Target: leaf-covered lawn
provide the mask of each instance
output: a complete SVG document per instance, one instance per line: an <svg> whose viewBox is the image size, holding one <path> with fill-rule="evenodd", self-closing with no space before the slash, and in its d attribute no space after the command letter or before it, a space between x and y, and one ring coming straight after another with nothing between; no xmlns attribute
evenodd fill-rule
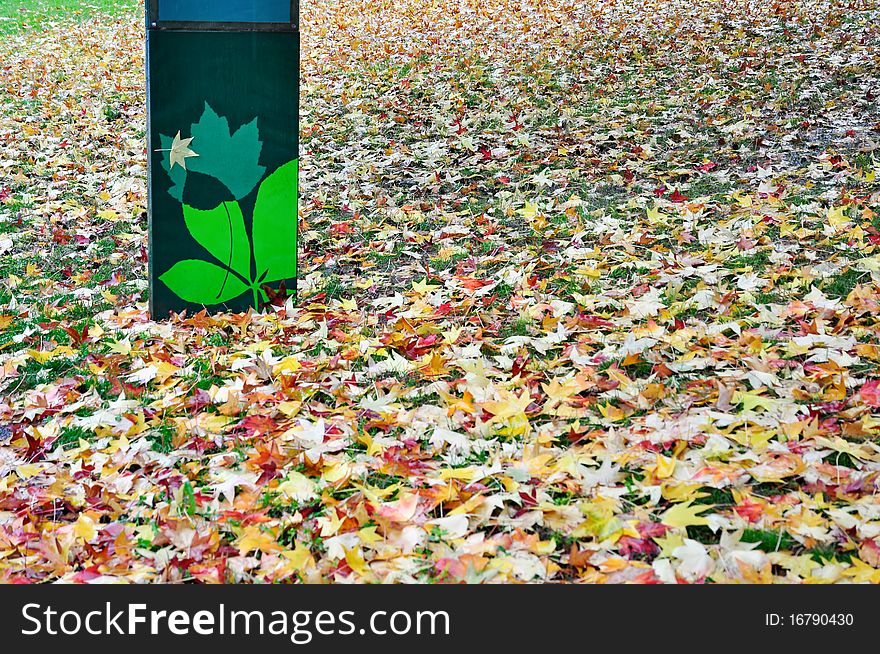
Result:
<svg viewBox="0 0 880 654"><path fill-rule="evenodd" d="M0 43L0 581L70 581L645 582L880 582L880 181L880 11L874 3L847 0L571 2L560 0L304 1L302 11L301 279L298 299L271 313L150 319L147 314L142 10L60 31L26 30Z"/></svg>

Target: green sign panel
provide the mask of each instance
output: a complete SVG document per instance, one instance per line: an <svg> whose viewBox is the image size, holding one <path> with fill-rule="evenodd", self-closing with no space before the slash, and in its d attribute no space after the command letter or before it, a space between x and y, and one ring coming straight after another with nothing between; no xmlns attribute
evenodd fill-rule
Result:
<svg viewBox="0 0 880 654"><path fill-rule="evenodd" d="M241 14L241 0L200 2L208 22L200 23L197 14L186 14L187 22L162 22L164 0L148 4L148 76L151 309L155 317L182 310L240 311L264 303L273 288L295 289L297 258L299 35L295 25L272 22L263 30L255 23L242 24L242 30L236 29L236 15L253 19L253 13ZM224 5L240 13L222 14ZM176 1L175 8L188 4Z"/></svg>
<svg viewBox="0 0 880 654"><path fill-rule="evenodd" d="M233 22L290 23L293 18L291 0L217 0L213 2L201 0L162 0L157 5L159 21L194 21Z"/></svg>

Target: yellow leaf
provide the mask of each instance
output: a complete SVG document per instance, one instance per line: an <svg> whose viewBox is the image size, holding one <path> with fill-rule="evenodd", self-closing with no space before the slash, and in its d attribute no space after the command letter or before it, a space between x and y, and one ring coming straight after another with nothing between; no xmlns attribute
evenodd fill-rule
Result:
<svg viewBox="0 0 880 654"><path fill-rule="evenodd" d="M828 224L836 228L850 222L849 218L846 216L844 207L832 207L828 209L826 217Z"/></svg>
<svg viewBox="0 0 880 654"><path fill-rule="evenodd" d="M113 352L124 355L130 354L132 350L132 346L128 338L115 342L108 343L108 349Z"/></svg>
<svg viewBox="0 0 880 654"><path fill-rule="evenodd" d="M658 453L656 456L656 467L655 476L659 479L665 479L671 477L674 472L676 464L676 459L664 456Z"/></svg>
<svg viewBox="0 0 880 654"><path fill-rule="evenodd" d="M109 454L112 454L120 450L126 450L130 444L130 442L127 437L123 435L120 438L112 440L108 446L105 451Z"/></svg>
<svg viewBox="0 0 880 654"><path fill-rule="evenodd" d="M466 468L444 469L440 471L440 478L443 480L456 479L469 482L473 480L478 471L475 468L470 467Z"/></svg>
<svg viewBox="0 0 880 654"><path fill-rule="evenodd" d="M793 453L780 453L773 458L761 464L754 466L749 469L749 473L759 482L772 482L777 481L800 474L806 467L806 465L801 457Z"/></svg>
<svg viewBox="0 0 880 654"><path fill-rule="evenodd" d="M600 269L593 267L586 267L584 268L580 268L574 271L575 275L590 277L596 279L600 278L602 276L602 272Z"/></svg>
<svg viewBox="0 0 880 654"><path fill-rule="evenodd" d="M811 577L813 569L814 570L822 566L809 555L794 556L784 552L771 552L769 555L771 562L803 578Z"/></svg>
<svg viewBox="0 0 880 654"><path fill-rule="evenodd" d="M654 225L667 223L666 222L669 218L660 211L659 207L655 206L655 207L647 209L647 217L649 224Z"/></svg>
<svg viewBox="0 0 880 654"><path fill-rule="evenodd" d="M465 502L461 504L447 514L448 516L463 515L469 515L478 507L486 501L485 497L481 495L474 495Z"/></svg>
<svg viewBox="0 0 880 654"><path fill-rule="evenodd" d="M273 371L275 375L295 372L302 367L296 356L289 356L282 360L274 367Z"/></svg>
<svg viewBox="0 0 880 654"><path fill-rule="evenodd" d="M626 413L619 408L609 403L604 404L598 404L596 405L604 417L612 421L618 421L626 418Z"/></svg>
<svg viewBox="0 0 880 654"><path fill-rule="evenodd" d="M631 387L632 381L618 368L611 367L606 371L608 375L612 380L617 382L621 385L621 389L625 392L630 385Z"/></svg>
<svg viewBox="0 0 880 654"><path fill-rule="evenodd" d="M335 535L342 526L345 518L340 518L335 509L332 509L329 516L323 516L317 519L318 524L321 528L321 534L322 538L327 538Z"/></svg>
<svg viewBox="0 0 880 654"><path fill-rule="evenodd" d="M155 362L152 364L155 365L157 369L155 380L159 383L164 382L178 371L178 368L172 364L166 361L161 361L157 363Z"/></svg>
<svg viewBox="0 0 880 654"><path fill-rule="evenodd" d="M314 567L316 563L310 549L297 540L294 550L284 550L280 555L288 561L287 570L298 572L310 567Z"/></svg>
<svg viewBox="0 0 880 654"><path fill-rule="evenodd" d="M654 537L653 539L661 549L663 555L667 557L672 557L675 549L684 546L683 536L679 533L669 532L666 536L660 537Z"/></svg>
<svg viewBox="0 0 880 654"><path fill-rule="evenodd" d="M736 200L739 205L744 208L749 208L753 206L753 199L751 195L747 195L738 192L731 195L732 198Z"/></svg>
<svg viewBox="0 0 880 654"><path fill-rule="evenodd" d="M279 485L278 490L286 499L301 502L309 501L317 497L316 486L314 482L304 475L295 471L289 473L287 480Z"/></svg>
<svg viewBox="0 0 880 654"><path fill-rule="evenodd" d="M74 533L77 537L81 538L86 542L90 542L96 537L97 533L95 526L95 521L90 517L82 513L74 525Z"/></svg>
<svg viewBox="0 0 880 654"><path fill-rule="evenodd" d="M498 394L499 399L481 403L482 407L493 416L491 422L506 424L507 429L502 430L505 435L516 436L530 432L530 424L525 411L532 401L528 391L523 391L518 397L509 391L499 389Z"/></svg>
<svg viewBox="0 0 880 654"><path fill-rule="evenodd" d="M347 478L352 472L352 464L348 463L337 463L333 465L328 465L324 468L323 475L323 479L330 484L335 484Z"/></svg>
<svg viewBox="0 0 880 654"><path fill-rule="evenodd" d="M545 393L548 397L548 403L558 403L566 401L587 388L588 384L576 377L574 377L562 383L556 378L552 379L548 384L543 384L542 387Z"/></svg>
<svg viewBox="0 0 880 654"><path fill-rule="evenodd" d="M35 464L24 464L16 467L16 471L19 476L23 479L27 479L35 476L41 472L41 467Z"/></svg>
<svg viewBox="0 0 880 654"><path fill-rule="evenodd" d="M455 325L446 330L441 333L444 339L444 343L450 345L455 344L464 330L462 326Z"/></svg>
<svg viewBox="0 0 880 654"><path fill-rule="evenodd" d="M878 455L869 447L865 445L852 443L836 435L833 439L822 437L816 438L816 444L822 447L827 447L835 451L848 454L850 456L861 460L874 461L878 460Z"/></svg>
<svg viewBox="0 0 880 654"><path fill-rule="evenodd" d="M580 510L586 516L586 521L579 526L575 533L579 535L595 535L600 541L611 539L616 542L623 534L624 526L614 513L613 509L608 504L597 502L587 502L580 505Z"/></svg>
<svg viewBox="0 0 880 654"><path fill-rule="evenodd" d="M707 494L698 490L703 486L698 483L673 483L667 482L662 485L661 490L662 497L671 502L681 502L698 499L707 496Z"/></svg>
<svg viewBox="0 0 880 654"><path fill-rule="evenodd" d="M268 553L277 552L283 549L275 540L271 534L262 531L256 526L248 526L244 530L236 542L241 554L245 555L258 550L264 553Z"/></svg>
<svg viewBox="0 0 880 654"><path fill-rule="evenodd" d="M842 573L844 576L852 578L855 583L868 583L875 584L880 583L880 570L873 568L858 558L853 557L849 562L853 565Z"/></svg>
<svg viewBox="0 0 880 654"><path fill-rule="evenodd" d="M531 221L538 215L539 211L538 204L527 201L524 207L518 211L526 220Z"/></svg>
<svg viewBox="0 0 880 654"><path fill-rule="evenodd" d="M713 508L713 505L698 505L694 507L691 506L692 502L688 502L675 505L664 513L662 517L662 523L667 526L677 528L684 528L690 526L704 526L708 524L706 518L700 516L699 514Z"/></svg>
<svg viewBox="0 0 880 654"><path fill-rule="evenodd" d="M32 349L28 350L28 354L35 360L42 364L44 364L50 360L60 356L68 356L76 353L69 346L60 346L50 351L40 351Z"/></svg>
<svg viewBox="0 0 880 654"><path fill-rule="evenodd" d="M154 528L152 524L135 527L134 532L136 541L146 541L152 543L155 535Z"/></svg>
<svg viewBox="0 0 880 654"><path fill-rule="evenodd" d="M373 525L373 526L363 528L358 531L358 536L362 544L366 545L368 547L383 541L383 537L377 533L377 526Z"/></svg>
<svg viewBox="0 0 880 654"><path fill-rule="evenodd" d="M779 404L779 400L759 395L755 393L737 392L734 393L733 400L733 404L742 404L742 411L752 411L757 408L762 408L768 410L773 408Z"/></svg>
<svg viewBox="0 0 880 654"><path fill-rule="evenodd" d="M302 403L298 401L286 401L279 404L278 407L279 411L289 418L297 415L301 409Z"/></svg>
<svg viewBox="0 0 880 654"><path fill-rule="evenodd" d="M346 552L345 559L352 570L360 574L366 573L369 569L363 557L358 550L353 549Z"/></svg>
<svg viewBox="0 0 880 654"><path fill-rule="evenodd" d="M440 288L440 285L434 285L428 283L426 278L424 278L418 282L413 281L411 285L414 292L419 295L424 295L432 291Z"/></svg>
<svg viewBox="0 0 880 654"><path fill-rule="evenodd" d="M738 431L729 436L741 444L753 448L756 452L761 452L767 448L769 442L776 434L775 429L756 429L746 426L744 430Z"/></svg>
<svg viewBox="0 0 880 654"><path fill-rule="evenodd" d="M420 372L429 377L440 377L448 372L444 359L436 350L433 353L427 354L417 362L417 366Z"/></svg>

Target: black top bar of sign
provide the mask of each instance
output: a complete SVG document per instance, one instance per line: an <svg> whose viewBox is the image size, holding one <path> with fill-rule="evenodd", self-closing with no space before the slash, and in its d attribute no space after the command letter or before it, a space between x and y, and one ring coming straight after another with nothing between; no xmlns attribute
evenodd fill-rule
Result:
<svg viewBox="0 0 880 654"><path fill-rule="evenodd" d="M286 32L298 30L299 14L299 0L147 0L147 28L157 30L232 31L255 31Z"/></svg>

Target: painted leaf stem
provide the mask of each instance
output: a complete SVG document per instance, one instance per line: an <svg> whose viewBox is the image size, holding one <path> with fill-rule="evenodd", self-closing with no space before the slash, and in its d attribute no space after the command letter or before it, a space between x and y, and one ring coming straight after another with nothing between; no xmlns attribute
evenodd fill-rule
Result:
<svg viewBox="0 0 880 654"><path fill-rule="evenodd" d="M263 181L258 190L252 223L253 245L248 237L241 205L236 201L224 201L211 210L202 210L183 204L183 211L185 224L191 236L216 260L212 263L204 262L210 269L195 265L198 261L188 260L179 262L160 278L173 292L186 301L205 305L211 305L226 302L250 290L256 307L265 297L261 285L296 277L296 215L291 209L296 206L298 165L296 159L281 167ZM194 279L189 276L200 271L207 272L206 278ZM224 270L223 276L218 276L214 269Z"/></svg>

